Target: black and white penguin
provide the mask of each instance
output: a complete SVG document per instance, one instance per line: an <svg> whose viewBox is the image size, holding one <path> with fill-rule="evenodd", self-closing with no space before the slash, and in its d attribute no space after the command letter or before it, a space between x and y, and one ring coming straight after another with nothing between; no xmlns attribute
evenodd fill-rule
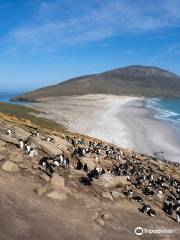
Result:
<svg viewBox="0 0 180 240"><path fill-rule="evenodd" d="M28 155L31 149L31 147L28 143L25 147L25 151L26 155Z"/></svg>
<svg viewBox="0 0 180 240"><path fill-rule="evenodd" d="M150 210L151 210L151 207L148 205L144 204L144 205L141 210L141 212L146 213Z"/></svg>
<svg viewBox="0 0 180 240"><path fill-rule="evenodd" d="M11 136L12 134L12 130L11 129L7 129L6 132L7 135Z"/></svg>
<svg viewBox="0 0 180 240"><path fill-rule="evenodd" d="M48 161L48 159L49 158L45 157L43 158L39 161L39 165L43 166L45 168L45 172L46 170L48 174L51 175L53 174L54 170L51 165Z"/></svg>

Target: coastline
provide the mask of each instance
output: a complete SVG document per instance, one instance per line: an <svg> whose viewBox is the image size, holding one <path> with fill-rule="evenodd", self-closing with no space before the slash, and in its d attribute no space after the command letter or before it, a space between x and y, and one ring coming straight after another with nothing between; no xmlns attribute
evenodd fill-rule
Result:
<svg viewBox="0 0 180 240"><path fill-rule="evenodd" d="M153 155L153 152L163 152L162 157L171 161L179 162L180 150L175 130L167 123L153 117L153 110L145 107L145 98L141 97L134 97L107 95L96 94L96 95L75 96L40 99L41 101L37 103L31 103L27 105L43 112L41 116L57 122L63 125L70 130L78 133L87 135L101 139L118 145L122 147L142 153Z"/></svg>

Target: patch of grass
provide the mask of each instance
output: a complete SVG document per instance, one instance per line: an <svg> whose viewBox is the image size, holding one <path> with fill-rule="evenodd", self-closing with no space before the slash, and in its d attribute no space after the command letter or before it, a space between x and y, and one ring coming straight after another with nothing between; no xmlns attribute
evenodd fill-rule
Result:
<svg viewBox="0 0 180 240"><path fill-rule="evenodd" d="M47 119L41 117L35 116L35 114L37 115L41 113L37 110L21 105L17 105L1 102L0 103L0 112L9 116L13 116L19 119L21 119L30 120L32 124L34 124L44 128L46 128L54 130L65 130L65 128L61 125L57 123Z"/></svg>

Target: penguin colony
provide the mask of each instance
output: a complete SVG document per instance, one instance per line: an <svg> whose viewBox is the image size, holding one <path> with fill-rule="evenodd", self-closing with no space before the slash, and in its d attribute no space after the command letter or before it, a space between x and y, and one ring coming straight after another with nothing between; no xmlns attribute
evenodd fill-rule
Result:
<svg viewBox="0 0 180 240"><path fill-rule="evenodd" d="M175 180L172 176L165 175L161 175L151 167L151 159L158 162L162 162L176 167L180 167L178 163L171 162L166 160L161 160L144 155L139 155L144 157L142 162L138 154L132 152L128 155L119 148L113 145L106 145L101 142L91 141L87 142L84 139L66 136L66 140L71 144L71 149L69 149L71 155L71 160L64 152L57 155L44 157L39 160L39 169L52 178L53 173L59 169L64 169L65 172L71 167L78 171L82 171L86 173L86 176L79 179L80 183L88 187L92 187L94 179L98 180L103 174L108 174L112 176L127 176L130 186L124 190L123 194L130 200L139 202L141 206L139 210L143 213L153 217L157 215L154 209L150 205L145 203L144 197L154 198L158 196L161 196L163 200L163 205L162 210L169 216L174 216L177 222L180 223L180 181ZM34 148L32 148L29 139L25 140L19 139L19 144L18 146L27 156L32 157L38 156L38 151ZM95 158L97 165L94 169L90 168L87 163L83 164L83 157L91 155L92 153ZM113 164L111 168L101 168L99 158L107 160L111 160ZM47 137L43 140L50 144L56 144L55 140L51 137ZM9 137L15 134L13 130L7 128L6 133ZM36 135L37 138L41 138L40 134L37 130ZM75 159L75 165L70 164L72 159ZM61 145L57 145L57 149L61 149ZM141 196L137 194L136 191L141 192Z"/></svg>

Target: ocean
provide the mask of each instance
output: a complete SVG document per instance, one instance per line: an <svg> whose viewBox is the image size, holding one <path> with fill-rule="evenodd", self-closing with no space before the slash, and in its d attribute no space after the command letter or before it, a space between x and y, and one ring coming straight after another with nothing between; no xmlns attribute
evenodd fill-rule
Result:
<svg viewBox="0 0 180 240"><path fill-rule="evenodd" d="M167 98L152 98L154 99L150 99L146 100L146 107L153 109L155 113L154 117L158 119L164 120L175 124L178 125L180 124L180 98L171 99Z"/></svg>
<svg viewBox="0 0 180 240"><path fill-rule="evenodd" d="M17 93L0 93L0 102L4 102L14 104L22 104L18 102L11 102L10 99L17 96L19 94Z"/></svg>
<svg viewBox="0 0 180 240"><path fill-rule="evenodd" d="M145 102L145 106L150 109L153 110L154 116L157 119L162 120L168 123L175 128L178 132L179 135L180 131L180 98L176 98L172 99L168 98L155 98L151 99L147 99ZM179 137L180 139L180 136Z"/></svg>

